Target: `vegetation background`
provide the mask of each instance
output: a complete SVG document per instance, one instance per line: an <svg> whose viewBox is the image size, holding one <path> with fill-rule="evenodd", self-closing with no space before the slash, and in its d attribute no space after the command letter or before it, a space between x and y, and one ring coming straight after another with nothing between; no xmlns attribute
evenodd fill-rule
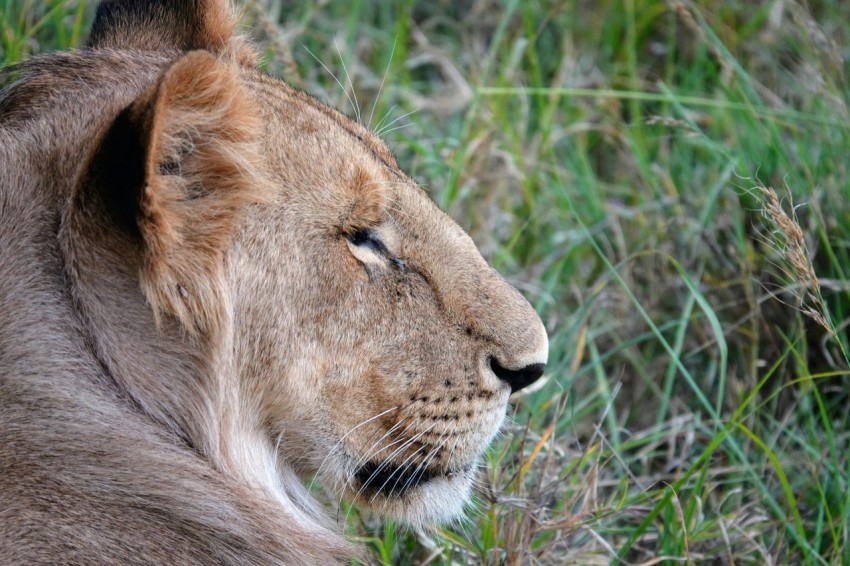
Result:
<svg viewBox="0 0 850 566"><path fill-rule="evenodd" d="M342 507L350 533L368 545L376 563L493 564L721 563L736 564L850 564L850 399L847 326L850 322L850 123L848 119L850 3L843 0L465 0L342 1L246 0L243 20L264 50L266 69L369 125L388 141L403 165L472 235L487 258L535 303L551 331L550 382L543 390L516 401L511 425L481 468L476 501L464 522L430 532L413 532ZM80 45L93 14L94 0L0 0L0 64L11 64L32 54Z"/></svg>

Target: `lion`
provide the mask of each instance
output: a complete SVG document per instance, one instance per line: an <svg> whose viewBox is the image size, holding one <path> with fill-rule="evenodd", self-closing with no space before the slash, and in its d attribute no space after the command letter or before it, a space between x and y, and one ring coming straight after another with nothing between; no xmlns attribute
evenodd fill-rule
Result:
<svg viewBox="0 0 850 566"><path fill-rule="evenodd" d="M314 477L330 492L364 509L415 526L454 520L469 500L476 464L504 422L508 397L541 378L548 356L547 332L533 307L483 260L471 239L401 170L385 143L357 122L259 70L251 45L237 34L232 10L225 0L106 0L98 10L86 49L40 56L1 72L0 101L0 563L170 564L324 564L345 561L360 552L305 483Z"/></svg>

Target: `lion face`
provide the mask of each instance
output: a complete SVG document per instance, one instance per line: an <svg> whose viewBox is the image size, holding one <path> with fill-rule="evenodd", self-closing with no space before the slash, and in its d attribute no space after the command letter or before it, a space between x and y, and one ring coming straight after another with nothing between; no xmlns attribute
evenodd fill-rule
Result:
<svg viewBox="0 0 850 566"><path fill-rule="evenodd" d="M234 239L229 274L235 297L236 342L243 375L261 389L262 419L285 460L293 463L302 476L318 475L325 484L359 504L413 523L443 521L456 515L468 499L476 463L504 421L508 396L539 378L546 364L548 343L542 323L530 305L483 260L470 238L398 167L385 145L361 126L309 99L272 79L248 73L242 76L266 126L262 137L263 173L273 187L269 203L252 207Z"/></svg>

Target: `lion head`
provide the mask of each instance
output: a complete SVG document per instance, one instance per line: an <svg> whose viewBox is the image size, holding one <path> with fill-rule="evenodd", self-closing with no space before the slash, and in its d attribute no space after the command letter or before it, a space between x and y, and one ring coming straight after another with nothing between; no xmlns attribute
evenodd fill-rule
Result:
<svg viewBox="0 0 850 566"><path fill-rule="evenodd" d="M138 424L132 429L115 419L110 434L173 437L179 448L160 443L127 457L144 470L160 451L169 450L204 463L224 484L247 487L240 497L257 497L257 505L274 505L278 517L313 533L332 530L301 481L313 477L360 506L417 526L456 518L469 498L476 464L504 422L508 397L541 377L547 360L547 334L534 309L480 255L471 239L401 170L385 144L370 131L309 96L257 70L249 47L235 36L226 4L215 0L184 2L113 0L100 5L87 51L36 60L17 70L18 81L0 100L5 128L22 140L38 177L24 197L54 208L58 217L57 253L43 259L61 264L64 286L55 295L75 312L79 324L64 330L80 337L96 363L86 379L105 383L114 394L99 400ZM176 500L187 481L170 472L161 478ZM75 144L57 134L60 129L73 132ZM82 458L69 438L70 459Z"/></svg>

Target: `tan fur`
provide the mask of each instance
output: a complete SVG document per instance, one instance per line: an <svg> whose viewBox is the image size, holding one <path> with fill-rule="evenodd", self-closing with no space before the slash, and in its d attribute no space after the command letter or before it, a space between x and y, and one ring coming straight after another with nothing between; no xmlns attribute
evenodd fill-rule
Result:
<svg viewBox="0 0 850 566"><path fill-rule="evenodd" d="M359 124L255 69L233 34L229 7L213 0L108 0L99 10L89 50L37 58L1 73L0 110L0 563L139 563L322 564L345 560L358 552L302 483L315 475L330 490L364 507L415 525L454 519L468 499L475 464L504 421L510 371L546 363L547 336L533 308L482 260L470 239L400 170L384 144Z"/></svg>
<svg viewBox="0 0 850 566"><path fill-rule="evenodd" d="M232 66L219 64L209 52L198 51L185 56L167 70L161 79L130 106L133 121L144 122L151 134L148 149L146 176L149 180L141 202L142 215L139 222L145 242L145 262L141 275L141 286L156 314L170 311L193 334L217 332L220 324L220 307L224 300L220 281L221 257L245 203L262 201L269 188L258 175L261 159L257 133L262 127L238 84L237 70ZM161 175L157 169L164 163L179 169L179 174ZM215 198L188 198L186 193L200 190L215 194Z"/></svg>

